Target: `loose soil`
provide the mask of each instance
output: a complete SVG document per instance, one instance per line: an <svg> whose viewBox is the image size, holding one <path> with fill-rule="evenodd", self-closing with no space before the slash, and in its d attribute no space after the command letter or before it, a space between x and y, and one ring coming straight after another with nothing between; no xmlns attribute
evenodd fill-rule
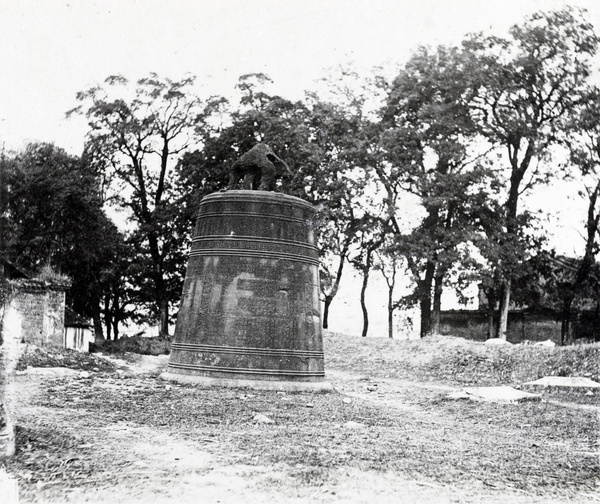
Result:
<svg viewBox="0 0 600 504"><path fill-rule="evenodd" d="M368 339L327 333L325 339L327 377L336 392L319 394L200 387L163 381L159 377L169 358L130 354L102 356L28 349L16 377L18 453L6 464L8 472L18 478L21 502L176 503L268 503L273 502L358 503L400 502L423 503L564 503L599 502L599 392L590 390L526 389L542 393L542 402L503 404L451 400L448 395L465 385L520 385L548 374L582 376L598 380L599 345L549 349L541 347L491 347L454 338L437 337L415 342ZM259 412L274 423L259 422Z"/></svg>

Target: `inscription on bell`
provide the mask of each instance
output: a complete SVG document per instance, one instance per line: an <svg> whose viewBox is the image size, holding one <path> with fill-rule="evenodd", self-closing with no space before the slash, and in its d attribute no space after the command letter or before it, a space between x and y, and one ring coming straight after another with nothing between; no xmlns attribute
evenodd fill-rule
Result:
<svg viewBox="0 0 600 504"><path fill-rule="evenodd" d="M254 292L265 292L269 289L277 289L277 281L272 279L240 279L238 282L238 290L244 290Z"/></svg>
<svg viewBox="0 0 600 504"><path fill-rule="evenodd" d="M257 297L250 297L248 298L240 298L238 301L238 308L250 313L256 317L289 317L291 312L289 308L289 303L279 303L275 298Z"/></svg>

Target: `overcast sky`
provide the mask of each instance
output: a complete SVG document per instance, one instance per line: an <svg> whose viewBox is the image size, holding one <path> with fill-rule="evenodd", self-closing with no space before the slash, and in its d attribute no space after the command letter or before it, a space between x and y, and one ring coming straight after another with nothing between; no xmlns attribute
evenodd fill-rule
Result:
<svg viewBox="0 0 600 504"><path fill-rule="evenodd" d="M353 61L359 69L402 62L419 44L458 43L467 32L494 30L500 33L532 12L557 8L566 4L583 6L588 9L591 20L600 27L600 1L595 0L401 0L169 0L0 0L0 147L19 150L28 140L52 141L76 155L81 152L86 127L82 119L65 120L65 112L75 106L75 93L101 81L109 75L119 73L134 80L153 72L175 79L189 73L196 75L207 91L224 95L230 93L239 75L252 72L265 72L275 81L275 92L290 98L297 98L331 67Z"/></svg>

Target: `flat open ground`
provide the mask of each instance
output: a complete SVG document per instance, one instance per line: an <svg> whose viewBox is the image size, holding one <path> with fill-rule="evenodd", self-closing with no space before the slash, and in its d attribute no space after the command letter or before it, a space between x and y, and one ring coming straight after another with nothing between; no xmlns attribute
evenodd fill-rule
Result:
<svg viewBox="0 0 600 504"><path fill-rule="evenodd" d="M335 392L322 394L277 392L221 388L209 389L163 381L158 376L167 365L167 358L128 354L109 358L29 349L20 366L50 367L40 372L32 367L16 376L17 399L18 453L7 465L8 472L19 479L21 502L192 503L342 502L349 503L409 502L414 503L456 502L577 503L599 502L599 463L600 391L549 388L541 391L543 401L507 404L448 399L449 394L465 386L516 385L550 374L588 377L598 381L600 344L555 349L526 346L492 347L455 338L435 337L420 341L400 341L325 334L326 378L335 386ZM260 412L274 423L262 423L257 416Z"/></svg>

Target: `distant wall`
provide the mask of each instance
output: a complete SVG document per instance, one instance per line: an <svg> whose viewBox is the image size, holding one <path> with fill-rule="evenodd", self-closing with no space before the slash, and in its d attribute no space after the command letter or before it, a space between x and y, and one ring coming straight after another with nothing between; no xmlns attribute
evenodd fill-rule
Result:
<svg viewBox="0 0 600 504"><path fill-rule="evenodd" d="M8 402L10 390L14 374L11 360L4 335L4 320L6 293L6 283L0 276L0 461L12 456L15 452L15 431ZM2 483L0 480L0 489L2 489Z"/></svg>
<svg viewBox="0 0 600 504"><path fill-rule="evenodd" d="M77 350L83 352L89 352L89 345L95 341L94 335L91 329L86 327L65 327L64 348Z"/></svg>
<svg viewBox="0 0 600 504"><path fill-rule="evenodd" d="M517 311L509 312L507 332L507 341L517 343L525 340L534 341L552 340L559 345L561 339L561 321L552 313L537 313ZM452 335L480 341L487 339L487 313L483 311L459 310L461 311L443 311L440 316L440 333L446 335ZM575 316L572 325L572 331L575 338L582 337L588 338L593 337L593 328L588 324L581 324L581 316Z"/></svg>
<svg viewBox="0 0 600 504"><path fill-rule="evenodd" d="M5 310L11 323L4 330L10 333L4 336L15 340L40 346L62 347L64 342L65 285L52 283L40 280L28 280L9 280Z"/></svg>

